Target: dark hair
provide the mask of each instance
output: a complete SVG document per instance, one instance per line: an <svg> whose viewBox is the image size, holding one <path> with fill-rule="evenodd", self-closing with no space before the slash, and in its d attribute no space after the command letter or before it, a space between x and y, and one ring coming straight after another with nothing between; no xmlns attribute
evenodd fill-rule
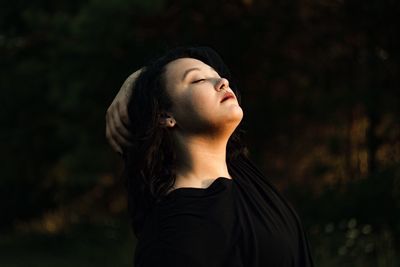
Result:
<svg viewBox="0 0 400 267"><path fill-rule="evenodd" d="M240 93L231 78L231 74L219 55L212 49L208 47L179 47L169 51L161 57L148 64L136 80L128 107L128 113L132 125L130 129L133 136L133 145L127 148L124 154L124 173L128 194L128 206L132 225L135 235L139 237L146 216L151 210L166 194L168 190L172 188L176 179L175 164L176 156L174 144L170 130L159 125L160 114L171 109L172 103L165 89L165 66L170 62L177 59L186 57L198 59L214 68L221 76L227 78L230 82L230 86L237 97L238 103L241 104ZM247 146L242 142L242 135L246 132L238 126L229 138L227 146L227 159L228 163L240 156L248 156Z"/></svg>

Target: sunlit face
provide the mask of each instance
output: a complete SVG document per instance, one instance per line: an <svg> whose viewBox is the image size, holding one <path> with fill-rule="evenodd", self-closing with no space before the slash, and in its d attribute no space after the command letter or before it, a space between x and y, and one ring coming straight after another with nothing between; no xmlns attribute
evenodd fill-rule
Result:
<svg viewBox="0 0 400 267"><path fill-rule="evenodd" d="M185 132L192 132L192 133L229 128L235 128L240 122L243 116L243 112L236 98L235 97L221 102L226 92L234 93L230 87L228 80L220 76L213 68L201 61L193 58L180 58L167 64L165 73L166 83L166 89L173 102L172 115L178 126Z"/></svg>

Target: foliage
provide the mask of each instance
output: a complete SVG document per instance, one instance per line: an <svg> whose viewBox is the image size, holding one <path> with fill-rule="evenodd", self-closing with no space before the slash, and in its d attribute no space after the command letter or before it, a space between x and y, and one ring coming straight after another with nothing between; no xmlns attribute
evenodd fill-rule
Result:
<svg viewBox="0 0 400 267"><path fill-rule="evenodd" d="M365 266L370 256L362 254L367 243L379 242L374 246L388 249L378 255L389 254L398 247L399 227L400 99L397 95L399 80L399 41L396 25L399 4L394 0L377 1L255 1L251 0L219 1L138 1L118 0L54 1L11 1L0 9L0 103L1 143L0 162L3 175L0 184L2 218L0 228L2 232L31 234L43 232L54 235L86 223L96 224L108 217L125 218L124 192L119 181L120 161L113 153L105 140L104 117L107 108L125 78L148 60L164 50L181 44L208 45L220 52L236 78L243 94L244 124L248 131L248 143L256 160L266 173L295 203L312 235L318 257L330 254L331 263L321 262L321 266L345 265L344 261ZM346 244L347 230L338 228L341 222L355 218L360 232L365 225L371 225L372 231L358 242L353 256L335 254ZM325 235L312 230L332 223L335 229ZM375 266L395 266L390 263L380 263Z"/></svg>

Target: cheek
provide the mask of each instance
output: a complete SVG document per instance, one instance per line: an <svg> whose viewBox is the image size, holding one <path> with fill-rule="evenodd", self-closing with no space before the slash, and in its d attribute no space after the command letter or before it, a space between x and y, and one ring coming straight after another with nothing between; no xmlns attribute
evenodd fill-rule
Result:
<svg viewBox="0 0 400 267"><path fill-rule="evenodd" d="M214 97L213 92L209 92L206 90L200 91L202 90L198 90L198 91L193 92L191 96L190 95L190 100L192 108L199 113L203 114L213 112L215 108L216 102L215 95Z"/></svg>
<svg viewBox="0 0 400 267"><path fill-rule="evenodd" d="M202 120L208 120L216 111L217 100L214 92L205 88L195 88L195 90L189 90L183 94L178 97L177 101L176 110L176 114L177 118L186 121L191 121L199 119Z"/></svg>

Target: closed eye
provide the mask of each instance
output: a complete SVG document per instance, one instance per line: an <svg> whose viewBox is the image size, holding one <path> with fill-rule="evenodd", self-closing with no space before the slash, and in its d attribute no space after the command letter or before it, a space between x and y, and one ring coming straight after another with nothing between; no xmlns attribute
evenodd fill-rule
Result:
<svg viewBox="0 0 400 267"><path fill-rule="evenodd" d="M204 79L201 79L197 80L192 82L192 83L196 83L206 80Z"/></svg>

